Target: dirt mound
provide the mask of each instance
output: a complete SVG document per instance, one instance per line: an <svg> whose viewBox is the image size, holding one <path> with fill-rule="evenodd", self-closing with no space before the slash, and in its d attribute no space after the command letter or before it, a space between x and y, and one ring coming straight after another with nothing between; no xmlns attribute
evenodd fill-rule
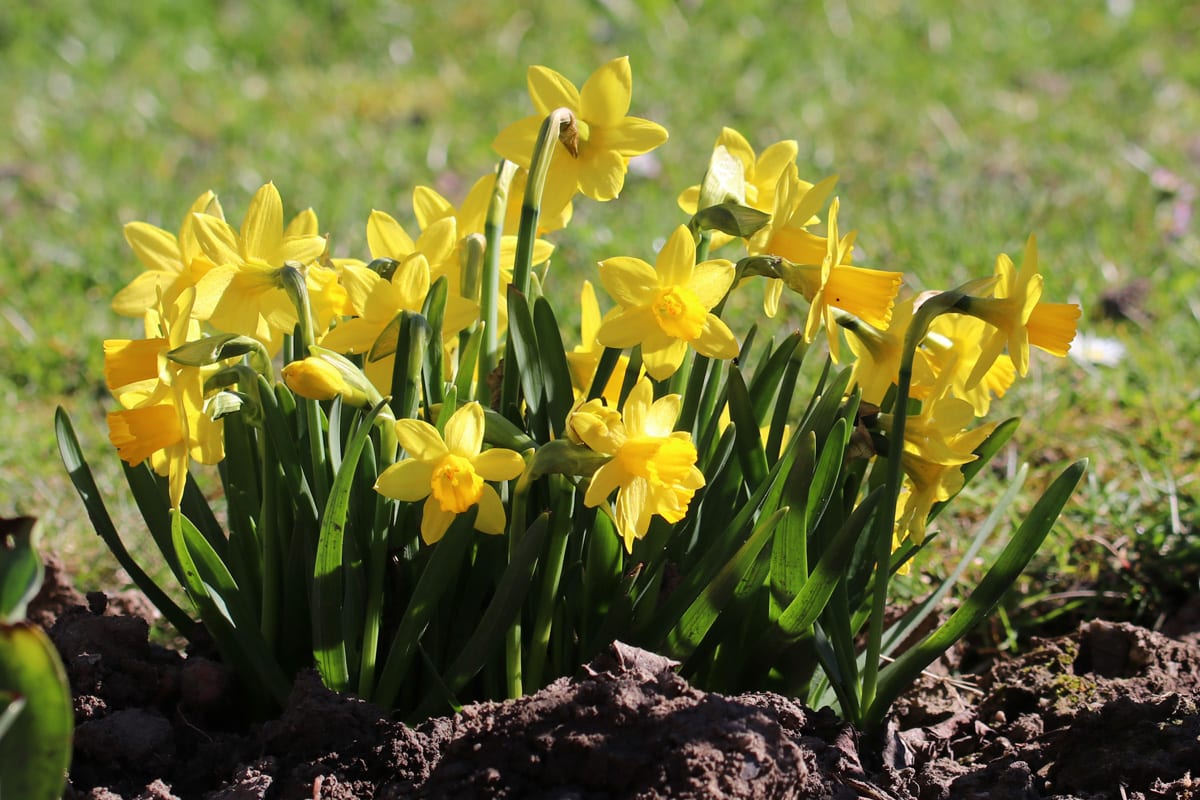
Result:
<svg viewBox="0 0 1200 800"><path fill-rule="evenodd" d="M1130 625L1091 621L1071 636L1038 641L1023 657L994 665L974 690L948 679L928 678L898 704L885 736L869 742L827 709L813 711L788 698L764 693L731 697L702 692L685 682L662 657L617 643L577 675L517 701L469 705L459 714L407 728L367 702L326 691L312 673L301 676L281 717L257 724L245 718L246 701L229 671L210 658L181 655L148 643L144 619L97 615L95 603L61 612L50 633L64 658L76 698L77 734L68 798L244 800L442 797L535 798L945 798L1183 798L1200 796L1200 737L1200 648Z"/></svg>

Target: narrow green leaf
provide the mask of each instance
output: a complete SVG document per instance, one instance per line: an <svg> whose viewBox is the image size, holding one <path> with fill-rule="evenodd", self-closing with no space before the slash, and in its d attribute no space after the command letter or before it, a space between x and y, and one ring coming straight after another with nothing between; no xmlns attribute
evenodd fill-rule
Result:
<svg viewBox="0 0 1200 800"><path fill-rule="evenodd" d="M525 296L510 286L508 292L509 331L515 362L505 361L505 371L516 369L526 404L530 430L533 436L540 441L547 441L549 437L549 427L545 405L545 388L542 363L529 304Z"/></svg>
<svg viewBox="0 0 1200 800"><path fill-rule="evenodd" d="M735 448L747 486L754 489L766 478L768 467L758 423L750 396L739 369L731 364L728 372L727 385L730 420L735 427Z"/></svg>
<svg viewBox="0 0 1200 800"><path fill-rule="evenodd" d="M313 575L312 602L313 654L324 684L335 691L344 691L349 685L346 632L343 626L342 611L345 600L345 583L343 546L354 478L363 449L369 438L373 423L384 407L382 402L366 414L346 449L341 468L337 473L321 520Z"/></svg>
<svg viewBox="0 0 1200 800"><path fill-rule="evenodd" d="M742 596L753 587L743 584L742 579L752 570L766 544L772 537L776 523L786 513L786 509L777 509L774 513L761 517L750 536L736 553L708 583L667 634L664 641L654 645L656 649L661 646L665 655L684 661L692 653L729 602L736 596Z"/></svg>
<svg viewBox="0 0 1200 800"><path fill-rule="evenodd" d="M89 466L83 453L68 415L62 408L58 406L55 417L55 427L61 456L71 480L82 500L94 529L134 583L164 616L185 638L193 639L199 631L199 627L148 575L126 549L108 513ZM172 552L171 547L163 554Z"/></svg>
<svg viewBox="0 0 1200 800"><path fill-rule="evenodd" d="M446 591L454 587L466 552L474 534L473 527L474 511L458 517L440 541L429 547L429 555L394 635L372 699L387 709L393 704L407 675L422 635Z"/></svg>
<svg viewBox="0 0 1200 800"><path fill-rule="evenodd" d="M878 726L892 703L928 665L982 621L996 606L1018 577L1042 543L1083 476L1088 462L1085 458L1069 466L1050 486L1038 501L977 587L946 622L881 670L878 690L875 700L864 713L865 723L872 728Z"/></svg>
<svg viewBox="0 0 1200 800"><path fill-rule="evenodd" d="M471 637L443 676L446 685L455 695L482 668L485 662L496 654L506 632L516 618L531 586L534 569L549 530L548 513L542 513L521 538L502 576L495 593Z"/></svg>
<svg viewBox="0 0 1200 800"><path fill-rule="evenodd" d="M784 501L792 511L781 520L772 548L770 583L773 610L777 611L787 607L808 580L808 536L807 495L812 482L816 444L815 433L802 434L798 443L794 464L784 486Z"/></svg>
<svg viewBox="0 0 1200 800"><path fill-rule="evenodd" d="M234 582L203 536L180 511L172 512L172 533L176 554L182 566L187 593L198 610L206 628L222 654L239 673L257 682L279 708L283 706L290 688L289 682L255 624L243 622L249 614Z"/></svg>
<svg viewBox="0 0 1200 800"><path fill-rule="evenodd" d="M422 375L426 402L431 405L442 402L444 395L444 368L443 325L448 293L448 283L445 276L441 276L433 284L427 294L423 308L423 313L429 325L429 338L430 346L426 347Z"/></svg>
<svg viewBox="0 0 1200 800"><path fill-rule="evenodd" d="M394 347L395 360L393 370L391 390L391 407L396 419L413 418L419 403L422 374L427 348L441 346L440 342L432 342L429 324L422 315L409 311L401 311L375 344L380 347L390 341ZM367 360L376 360L375 347ZM389 330L393 335L389 337Z"/></svg>
<svg viewBox="0 0 1200 800"><path fill-rule="evenodd" d="M549 302L544 298L538 298L533 304L533 320L538 347L541 357L542 374L547 402L549 419L554 437L560 438L564 436L566 418L574 403L574 392L559 325Z"/></svg>

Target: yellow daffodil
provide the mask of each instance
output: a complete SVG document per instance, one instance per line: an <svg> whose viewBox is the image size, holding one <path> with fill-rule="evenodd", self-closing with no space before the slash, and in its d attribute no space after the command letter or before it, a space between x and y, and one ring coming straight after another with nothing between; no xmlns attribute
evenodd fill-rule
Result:
<svg viewBox="0 0 1200 800"><path fill-rule="evenodd" d="M923 541L928 516L934 503L947 500L960 490L964 483L961 466L978 458L973 451L989 436L995 425L989 424L970 430L965 427L974 420L974 411L969 402L947 395L951 376L945 374L923 404L921 414L908 417L901 458L907 484L910 489L897 516L896 539L902 541L907 538L919 544ZM880 423L887 431L891 426L891 414L880 414Z"/></svg>
<svg viewBox="0 0 1200 800"><path fill-rule="evenodd" d="M760 155L756 154L746 138L733 128L724 127L717 139L713 149L722 147L741 164L743 178L738 201L749 207L768 213L774 213L777 187L784 172L794 163L798 153L798 143L794 140L784 140L768 146ZM694 215L699 209L701 186L695 185L684 190L678 197L678 206L687 213ZM713 233L712 242L714 248L729 242L733 237L718 231Z"/></svg>
<svg viewBox="0 0 1200 800"><path fill-rule="evenodd" d="M630 158L649 152L667 140L667 131L656 123L627 115L632 97L632 74L628 58L622 56L602 66L587 79L581 90L556 71L543 66L532 66L528 72L528 86L535 114L509 126L498 135L492 146L501 156L527 169L542 123L557 108L566 108L574 115L577 134L570 149L561 140L556 145L542 199L542 209L549 215L558 214L578 191L595 201L613 200L621 191Z"/></svg>
<svg viewBox="0 0 1200 800"><path fill-rule="evenodd" d="M911 396L918 399L925 399L944 371L951 371L949 393L970 403L977 417L983 417L988 413L992 396L1003 397L1015 379L1015 369L1011 358L1004 354L998 356L981 381L970 387L968 380L982 352L981 345L987 334L987 324L969 315L948 313L937 316L916 353Z"/></svg>
<svg viewBox="0 0 1200 800"><path fill-rule="evenodd" d="M581 344L566 355L573 385L578 396L585 396L590 387L604 349L597 338L601 317L594 289L590 281L585 280L580 294L581 308ZM601 396L612 405L617 403L629 362L629 357L621 355L606 384Z"/></svg>
<svg viewBox="0 0 1200 800"><path fill-rule="evenodd" d="M408 457L388 467L377 479L375 490L388 497L409 503L425 499L421 524L422 539L429 545L441 539L457 515L478 505L474 528L486 534L499 534L505 530L506 516L501 499L495 488L484 481L508 481L521 474L525 465L521 455L514 451L500 448L482 449L484 429L484 411L477 402L470 402L456 411L446 423L444 439L432 425L420 420L406 419L395 422L396 439L407 452Z"/></svg>
<svg viewBox="0 0 1200 800"><path fill-rule="evenodd" d="M253 336L274 349L278 344L280 335L293 331L298 318L296 309L280 279L280 269L289 261L305 267L322 255L327 247L324 237L311 233L285 234L282 202L275 185L268 183L256 191L239 232L222 219L205 214L193 214L198 239L206 256L217 265L198 280L194 314L222 331Z"/></svg>
<svg viewBox="0 0 1200 800"><path fill-rule="evenodd" d="M173 508L179 508L186 483L189 458L204 464L216 464L224 457L223 424L204 413L204 377L219 366L193 367L179 364L166 357L168 351L182 345L199 331L190 318L196 289L188 286L162 314L163 335L143 341L105 340L105 380L124 409L107 414L111 441L124 461L134 466L149 458L156 472L169 477L169 498Z"/></svg>
<svg viewBox="0 0 1200 800"><path fill-rule="evenodd" d="M606 315L595 337L606 347L623 348L641 344L644 369L656 380L662 380L673 374L682 362L689 345L704 356L728 360L739 353L738 343L730 329L711 311L727 293L734 278L735 271L732 263L721 258L695 264L696 244L686 226L679 226L659 252L654 268L641 259L630 257L609 258L599 263L602 284L620 306Z"/></svg>
<svg viewBox="0 0 1200 800"><path fill-rule="evenodd" d="M982 352L967 382L969 386L978 383L1005 346L1019 376L1028 372L1030 344L1064 357L1073 339L1081 309L1072 304L1040 303L1044 280L1039 271L1036 237L1031 235L1027 241L1020 270L1016 270L1010 258L1004 253L997 258L994 296L989 298L966 297L965 312L990 324L994 330L982 341Z"/></svg>
<svg viewBox="0 0 1200 800"><path fill-rule="evenodd" d="M327 332L320 340L321 346L343 354L368 354L400 311L421 312L431 285L431 271L428 259L420 252L411 252L397 267L389 280L366 268L355 272L353 279L346 281L353 301L362 308L360 316L344 320ZM478 316L478 306L451 292L448 296L443 321L443 344L456 338L459 332L474 322ZM392 374L395 360L394 355L367 361L364 366L365 374L383 394L391 394Z"/></svg>
<svg viewBox="0 0 1200 800"><path fill-rule="evenodd" d="M817 214L836 184L837 176L831 176L814 185L801 179L795 163L786 164L777 182L772 208L766 209L771 215L767 224L748 240L749 255L776 255L796 265L820 265L827 251L826 240L806 229L820 221ZM772 318L777 314L784 283L781 279L769 279L764 299L764 312Z"/></svg>
<svg viewBox="0 0 1200 800"><path fill-rule="evenodd" d="M810 303L805 329L805 340L811 343L822 326L826 330L831 357L837 363L840 353L836 313L831 309L838 308L879 329L886 329L890 322L893 303L902 279L902 273L877 270L849 265L855 233L839 238L838 222L839 200L835 197L829 209L824 255L819 268L796 264L784 264L781 268L788 286L803 295Z"/></svg>
<svg viewBox="0 0 1200 800"><path fill-rule="evenodd" d="M157 306L160 296L165 303L171 304L182 289L193 284L214 265L204 256L196 232L195 214L208 215L223 220L223 212L214 192L206 191L193 202L181 225L177 235L139 220L124 225L124 237L145 269L142 273L117 293L112 302L112 307L117 314L139 318Z"/></svg>
<svg viewBox="0 0 1200 800"><path fill-rule="evenodd" d="M877 405L882 402L888 390L897 380L902 356L904 341L913 313L913 297L895 304L891 319L886 329L881 330L867 324L856 317L843 318L838 321L847 331L848 346L856 358L853 366L852 383L861 387L863 401Z"/></svg>
<svg viewBox="0 0 1200 800"><path fill-rule="evenodd" d="M598 400L589 401L574 411L567 422L571 437L595 451L613 457L594 473L584 499L585 505L593 507L603 504L615 489L617 496L612 514L627 551L631 551L633 540L645 537L651 516L657 514L672 524L682 520L696 491L705 485L704 475L695 466L697 452L689 433L673 431L681 406L681 396L672 394L654 401L651 382L643 377L629 394L621 416Z"/></svg>

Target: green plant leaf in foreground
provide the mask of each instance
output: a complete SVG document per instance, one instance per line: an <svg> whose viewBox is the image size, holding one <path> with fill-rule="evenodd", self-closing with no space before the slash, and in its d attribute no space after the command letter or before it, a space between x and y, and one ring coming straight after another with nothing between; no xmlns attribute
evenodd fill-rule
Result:
<svg viewBox="0 0 1200 800"><path fill-rule="evenodd" d="M63 790L70 761L74 715L71 696L65 672L55 647L41 630L32 625L23 623L15 625L0 624L0 797L27 800L56 800Z"/></svg>
<svg viewBox="0 0 1200 800"><path fill-rule="evenodd" d="M1035 505L981 582L947 621L881 671L877 696L863 714L866 729L875 729L881 724L891 704L916 678L919 673L978 624L992 611L1012 585L1041 545L1086 470L1088 460L1082 459L1069 466L1050 486Z"/></svg>

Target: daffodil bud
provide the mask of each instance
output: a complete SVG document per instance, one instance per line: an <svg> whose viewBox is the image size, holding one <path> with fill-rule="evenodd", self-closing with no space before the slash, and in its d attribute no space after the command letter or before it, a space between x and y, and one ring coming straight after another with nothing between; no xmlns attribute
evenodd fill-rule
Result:
<svg viewBox="0 0 1200 800"><path fill-rule="evenodd" d="M337 369L320 358L309 357L299 361L293 361L284 367L283 376L286 383L294 392L302 397L318 400L330 400L342 394L347 385Z"/></svg>

